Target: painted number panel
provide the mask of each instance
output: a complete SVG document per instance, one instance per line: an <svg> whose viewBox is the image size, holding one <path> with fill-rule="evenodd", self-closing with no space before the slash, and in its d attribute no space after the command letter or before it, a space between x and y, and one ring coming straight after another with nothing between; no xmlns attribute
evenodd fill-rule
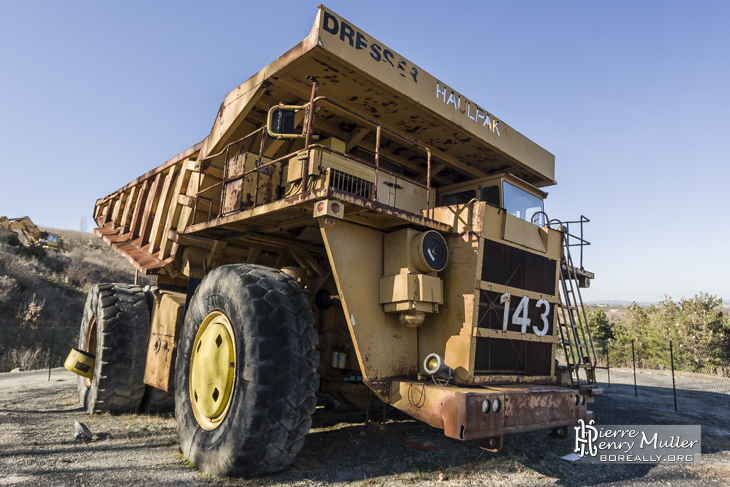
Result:
<svg viewBox="0 0 730 487"><path fill-rule="evenodd" d="M530 301L528 297L522 297L516 309L511 318L511 324L519 326L522 334L526 334L532 324L532 330L537 336L542 336L546 335L549 329L549 325L548 316L550 312L550 303L542 298L533 305L537 308L543 308L540 317L542 326L533 325L531 320L528 315L528 310L530 306ZM513 296L508 293L504 293L500 298L500 303L504 304L503 327L503 331L507 331L510 323L510 302Z"/></svg>

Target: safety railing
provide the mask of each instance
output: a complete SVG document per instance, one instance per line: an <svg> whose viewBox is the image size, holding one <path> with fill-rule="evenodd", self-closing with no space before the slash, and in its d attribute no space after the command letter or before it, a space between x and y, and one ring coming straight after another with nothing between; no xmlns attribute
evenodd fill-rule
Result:
<svg viewBox="0 0 730 487"><path fill-rule="evenodd" d="M377 202L378 174L383 173L407 179L402 176L380 167L381 153L381 138L384 133L422 150L426 153L426 171L427 211L431 206L431 164L432 154L428 147L396 131L383 126L376 121L336 101L323 96L318 96L318 82L314 80L310 102L300 107L306 112L302 134L295 137L305 139L304 150L316 149L328 151L350 160L374 168L374 189L370 198ZM204 171L215 158L225 155L223 171L223 179L205 188L198 188L195 198L193 214L197 214L200 199L208 201L208 220L212 218L213 198L202 196L219 188L222 190L227 184L242 180L248 176L255 173L254 193L251 208L258 206L259 179L262 170L289 160L301 152L296 151L262 164L265 142L267 135L266 125L228 144L217 153L204 157L198 165L198 173ZM358 119L362 123L370 125L375 128L376 136L374 163L322 145L311 143L314 137L314 122L317 104L325 103ZM260 134L260 139L258 156L255 162L255 167L234 176L227 174L232 151L239 148L233 157L240 156L244 148L244 142ZM309 171L308 157L303 160L302 169L302 191L307 191ZM216 218L221 218L224 210L224 191L221 192ZM425 185L409 179L409 181L420 186Z"/></svg>
<svg viewBox="0 0 730 487"><path fill-rule="evenodd" d="M586 216L581 215L579 220L575 221L563 221L555 219L549 221L549 225L551 229L554 224L558 226L565 235L565 245L568 247L580 247L579 257L580 269L583 269L583 248L592 244L584 239L584 233L583 224L591 221ZM578 235L571 233L571 224L575 229L575 226L579 226L579 233Z"/></svg>

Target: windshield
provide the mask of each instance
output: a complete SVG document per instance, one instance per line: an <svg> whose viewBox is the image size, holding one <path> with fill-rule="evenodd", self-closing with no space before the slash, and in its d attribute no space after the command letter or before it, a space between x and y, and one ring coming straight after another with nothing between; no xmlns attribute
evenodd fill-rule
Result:
<svg viewBox="0 0 730 487"><path fill-rule="evenodd" d="M442 196L441 201L441 205L445 206L467 204L477 198L477 190L471 189L456 193L454 193ZM481 192L480 201L484 201L495 206L500 207L499 185L492 185L482 188L480 185Z"/></svg>
<svg viewBox="0 0 730 487"><path fill-rule="evenodd" d="M503 185L504 206L508 213L512 215L540 226L546 225L544 214L535 215L544 211L543 200L517 187L504 180Z"/></svg>

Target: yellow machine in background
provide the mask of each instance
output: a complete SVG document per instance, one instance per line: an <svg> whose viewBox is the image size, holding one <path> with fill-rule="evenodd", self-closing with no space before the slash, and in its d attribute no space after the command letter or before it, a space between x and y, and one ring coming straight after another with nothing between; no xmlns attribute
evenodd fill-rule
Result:
<svg viewBox="0 0 730 487"><path fill-rule="evenodd" d="M157 287L147 289L121 284L98 285L90 292L82 319L79 349L96 356L92 378L80 378L80 398L90 412L150 411L174 405L182 451L198 468L219 475L260 475L280 470L292 462L310 426L318 390L353 405L389 404L459 440L483 440L490 449L500 448L504 434L543 429L565 433L568 426L593 416L587 406L600 391L595 380L595 354L578 288L587 286L594 275L571 261L570 247L586 243L571 236L567 224L546 217L543 188L555 184L553 155L462 94L326 8L320 7L310 36L226 96L207 138L96 203L94 232L143 273L157 276ZM561 347L565 364L555 363Z"/></svg>
<svg viewBox="0 0 730 487"><path fill-rule="evenodd" d="M23 236L27 244L39 245L46 249L58 251L65 250L69 250L68 246L64 247L63 237L57 234L43 231L33 223L31 219L27 216L19 218L8 218L4 216L0 216L0 238L14 234L17 236L19 231Z"/></svg>

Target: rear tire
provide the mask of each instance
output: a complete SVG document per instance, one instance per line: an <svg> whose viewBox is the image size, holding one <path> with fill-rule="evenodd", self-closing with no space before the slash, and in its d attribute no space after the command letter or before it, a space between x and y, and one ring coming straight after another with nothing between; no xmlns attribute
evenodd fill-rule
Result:
<svg viewBox="0 0 730 487"><path fill-rule="evenodd" d="M78 348L96 355L93 379L78 378L78 390L80 402L90 414L106 412L116 414L137 412L145 391L144 374L150 325L150 317L145 294L139 286L127 284L100 284L94 286L88 294L81 323Z"/></svg>
<svg viewBox="0 0 730 487"><path fill-rule="evenodd" d="M251 265L229 265L215 269L203 279L188 308L180 339L175 374L175 414L183 454L200 469L212 474L227 476L253 476L269 474L287 468L302 448L316 404L315 392L320 384L316 372L320 356L314 348L318 338L312 326L313 315L299 285L287 275L274 269Z"/></svg>
<svg viewBox="0 0 730 487"><path fill-rule="evenodd" d="M145 391L144 396L141 402L139 410L140 413L149 414L155 414L166 413L174 411L175 405L174 398L174 394L163 390L147 385Z"/></svg>

